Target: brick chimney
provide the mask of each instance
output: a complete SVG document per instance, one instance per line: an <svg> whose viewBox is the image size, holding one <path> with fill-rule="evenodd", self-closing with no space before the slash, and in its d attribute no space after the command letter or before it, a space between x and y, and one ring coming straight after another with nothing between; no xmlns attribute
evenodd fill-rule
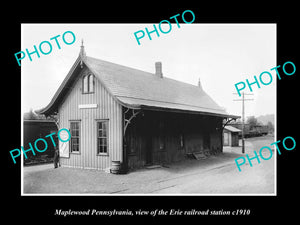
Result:
<svg viewBox="0 0 300 225"><path fill-rule="evenodd" d="M163 78L162 69L162 63L160 62L155 62L155 73L158 77Z"/></svg>
<svg viewBox="0 0 300 225"><path fill-rule="evenodd" d="M198 87L202 90L203 90L202 87L200 80L200 77L198 80Z"/></svg>

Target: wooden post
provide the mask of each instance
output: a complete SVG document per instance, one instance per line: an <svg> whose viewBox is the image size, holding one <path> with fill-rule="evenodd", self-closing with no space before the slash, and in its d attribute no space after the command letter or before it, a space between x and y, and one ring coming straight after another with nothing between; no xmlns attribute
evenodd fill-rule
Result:
<svg viewBox="0 0 300 225"><path fill-rule="evenodd" d="M242 94L242 99L235 99L232 101L242 101L242 153L245 153L245 146L244 133L245 113L245 107L244 102L248 100L255 100L253 99L246 99L245 100L244 95L254 95L252 94L244 94L244 91ZM236 94L238 93L234 93L232 94Z"/></svg>
<svg viewBox="0 0 300 225"><path fill-rule="evenodd" d="M245 153L245 149L244 134L244 121L245 123L244 118L245 120L244 116L245 118L244 107L244 91L242 94L242 153Z"/></svg>

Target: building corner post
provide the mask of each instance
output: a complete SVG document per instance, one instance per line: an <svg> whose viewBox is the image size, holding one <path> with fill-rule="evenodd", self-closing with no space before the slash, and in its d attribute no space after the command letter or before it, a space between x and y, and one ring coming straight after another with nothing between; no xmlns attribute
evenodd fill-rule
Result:
<svg viewBox="0 0 300 225"><path fill-rule="evenodd" d="M121 170L123 174L129 173L128 172L128 168L127 151L127 145L125 133L125 116L126 112L124 107L122 107L122 159Z"/></svg>

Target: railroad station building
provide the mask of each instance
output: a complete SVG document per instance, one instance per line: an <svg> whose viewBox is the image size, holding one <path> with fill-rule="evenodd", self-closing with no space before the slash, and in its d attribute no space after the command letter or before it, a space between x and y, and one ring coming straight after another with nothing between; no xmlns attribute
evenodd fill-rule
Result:
<svg viewBox="0 0 300 225"><path fill-rule="evenodd" d="M238 116L230 115L222 108L202 89L201 84L193 85L165 77L162 71L162 65L159 61L154 65L155 73L147 72L87 56L82 45L79 55L49 104L39 112L47 116L56 115L58 119L59 129L64 128L70 129L71 137L70 141L66 143L59 142L61 165L66 167L91 168L105 170L111 167L113 162L120 162L124 169L137 168L152 164L165 164L183 160L189 153L206 151L210 154L216 154L222 152L223 144L223 132L224 122L240 117Z"/></svg>

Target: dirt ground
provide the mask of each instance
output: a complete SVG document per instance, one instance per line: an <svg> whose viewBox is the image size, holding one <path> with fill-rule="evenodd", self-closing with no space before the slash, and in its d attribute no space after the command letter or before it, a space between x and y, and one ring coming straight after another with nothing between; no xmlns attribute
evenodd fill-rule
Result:
<svg viewBox="0 0 300 225"><path fill-rule="evenodd" d="M163 167L136 170L124 175L118 175L106 173L98 170L86 170L70 168L62 168L54 169L52 164L23 167L23 190L24 194L117 194L190 194L274 194L274 184L275 180L274 175L274 157L267 161L261 160L260 164L253 160L253 168L247 163L241 167L243 171L239 172L235 163L234 159L241 156L241 147L224 147L223 153L219 155L200 160L189 159ZM258 150L264 146L268 146L272 143L274 138L270 136L265 136L256 138L250 138L246 140L246 152L251 156L254 150Z"/></svg>

